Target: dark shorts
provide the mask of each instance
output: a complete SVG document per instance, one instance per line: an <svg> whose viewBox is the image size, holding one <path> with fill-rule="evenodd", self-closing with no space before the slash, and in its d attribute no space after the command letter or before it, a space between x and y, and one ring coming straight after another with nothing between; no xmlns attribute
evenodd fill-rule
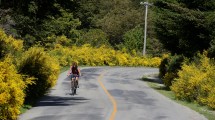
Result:
<svg viewBox="0 0 215 120"><path fill-rule="evenodd" d="M79 75L75 74L71 74L71 79L74 78L79 77Z"/></svg>

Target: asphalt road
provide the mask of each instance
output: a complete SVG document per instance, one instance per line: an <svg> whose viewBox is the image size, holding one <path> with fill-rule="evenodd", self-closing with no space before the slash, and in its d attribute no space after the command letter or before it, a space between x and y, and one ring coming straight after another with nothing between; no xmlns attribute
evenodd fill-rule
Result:
<svg viewBox="0 0 215 120"><path fill-rule="evenodd" d="M158 73L158 69L154 68L136 67L82 67L81 70L83 76L80 79L80 87L77 92L78 95L72 96L70 90L70 81L66 75L67 71L61 74L60 75L56 86L50 90L50 91L45 97L40 100L36 106L29 110L25 113L19 116L19 120L206 120L205 117L193 111L188 108L178 104L158 93L154 90L148 87L146 83L140 80L143 75L150 74Z"/></svg>

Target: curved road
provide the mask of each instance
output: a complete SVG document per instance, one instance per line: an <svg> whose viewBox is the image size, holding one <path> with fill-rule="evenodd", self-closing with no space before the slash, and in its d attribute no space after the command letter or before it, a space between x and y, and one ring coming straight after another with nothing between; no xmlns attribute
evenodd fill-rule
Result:
<svg viewBox="0 0 215 120"><path fill-rule="evenodd" d="M188 108L178 104L158 93L146 85L147 84L139 79L144 75L149 74L158 73L158 69L154 68L138 67L82 67L81 71L83 75L80 79L80 87L77 92L77 95L73 96L69 90L70 85L70 81L66 75L67 71L61 74L60 75L56 86L50 90L50 91L45 97L40 100L36 106L29 110L25 113L19 116L19 120L206 120L205 117L193 111Z"/></svg>

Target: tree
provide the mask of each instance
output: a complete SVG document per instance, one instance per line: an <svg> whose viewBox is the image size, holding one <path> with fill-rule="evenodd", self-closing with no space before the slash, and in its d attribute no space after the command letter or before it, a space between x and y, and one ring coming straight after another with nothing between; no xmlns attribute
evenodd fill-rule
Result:
<svg viewBox="0 0 215 120"><path fill-rule="evenodd" d="M210 48L208 49L209 53L209 57L211 57L215 58L215 28L214 30L215 26L215 15L213 11L207 18L207 20L208 22L206 23L210 23L208 25L209 29L212 33L211 38L212 39L210 43Z"/></svg>
<svg viewBox="0 0 215 120"><path fill-rule="evenodd" d="M103 45L105 45L109 46L108 37L107 39L107 34L100 29L90 29L90 30L86 32L84 31L81 36L77 43L77 45L81 46L81 45L85 44L89 44L94 47L99 47Z"/></svg>
<svg viewBox="0 0 215 120"><path fill-rule="evenodd" d="M212 31L210 31L210 30L207 23L207 18L208 14L207 12L193 9L190 9L184 6L187 4L173 1L174 2L168 2L160 0L158 0L155 4L156 7L157 5L157 13L158 13L156 22L155 23L156 26L155 30L157 34L158 39L161 41L165 48L171 51L171 53L175 54L183 54L187 56L192 56L198 51L202 51L209 48L211 40Z"/></svg>
<svg viewBox="0 0 215 120"><path fill-rule="evenodd" d="M8 3L7 2L3 0L3 5L5 6L1 7L6 9L6 7L7 7L13 10L11 13L15 23L13 26L17 32L17 37L23 38L25 46L29 47L35 44L41 44L43 45L50 42L52 43L54 41L50 41L46 39L48 36L55 35L65 35L69 38L74 38L75 34L76 34L74 29L75 29L81 24L79 20L74 18L73 15L74 6L72 5L76 5L73 1L69 0L63 0L65 1L57 0L53 1L43 0L33 0L27 1L19 0L16 2L12 1Z"/></svg>
<svg viewBox="0 0 215 120"><path fill-rule="evenodd" d="M122 46L126 48L128 48L126 49L130 51L134 50L138 51L142 51L143 47L143 28L140 27L142 26L136 26L135 28L130 30L123 35L124 44L123 42Z"/></svg>
<svg viewBox="0 0 215 120"><path fill-rule="evenodd" d="M101 5L100 7L101 0L77 0L79 1L75 1L76 5L74 15L75 18L79 18L79 19L82 23L80 27L79 25L79 29L90 29L97 28L95 22L97 18L95 17L99 14L100 10Z"/></svg>
<svg viewBox="0 0 215 120"><path fill-rule="evenodd" d="M212 12L215 8L215 1L213 0L176 0L180 3L183 3L183 5L190 9L199 10L204 11L208 11L212 10Z"/></svg>

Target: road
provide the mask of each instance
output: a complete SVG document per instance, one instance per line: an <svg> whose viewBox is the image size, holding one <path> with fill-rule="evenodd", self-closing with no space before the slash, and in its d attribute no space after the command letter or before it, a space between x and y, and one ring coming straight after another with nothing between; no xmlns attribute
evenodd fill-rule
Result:
<svg viewBox="0 0 215 120"><path fill-rule="evenodd" d="M207 120L204 116L197 113L198 112L193 111L186 107L176 103L160 94L154 90L148 87L146 83L140 80L143 75L158 73L158 68L134 67L81 67L81 71L83 75L80 79L80 87L77 92L77 95L73 96L69 90L70 86L70 82L69 79L66 75L67 71L59 75L58 81L55 87L51 89L49 93L39 101L37 105L23 114L19 116L19 120Z"/></svg>

